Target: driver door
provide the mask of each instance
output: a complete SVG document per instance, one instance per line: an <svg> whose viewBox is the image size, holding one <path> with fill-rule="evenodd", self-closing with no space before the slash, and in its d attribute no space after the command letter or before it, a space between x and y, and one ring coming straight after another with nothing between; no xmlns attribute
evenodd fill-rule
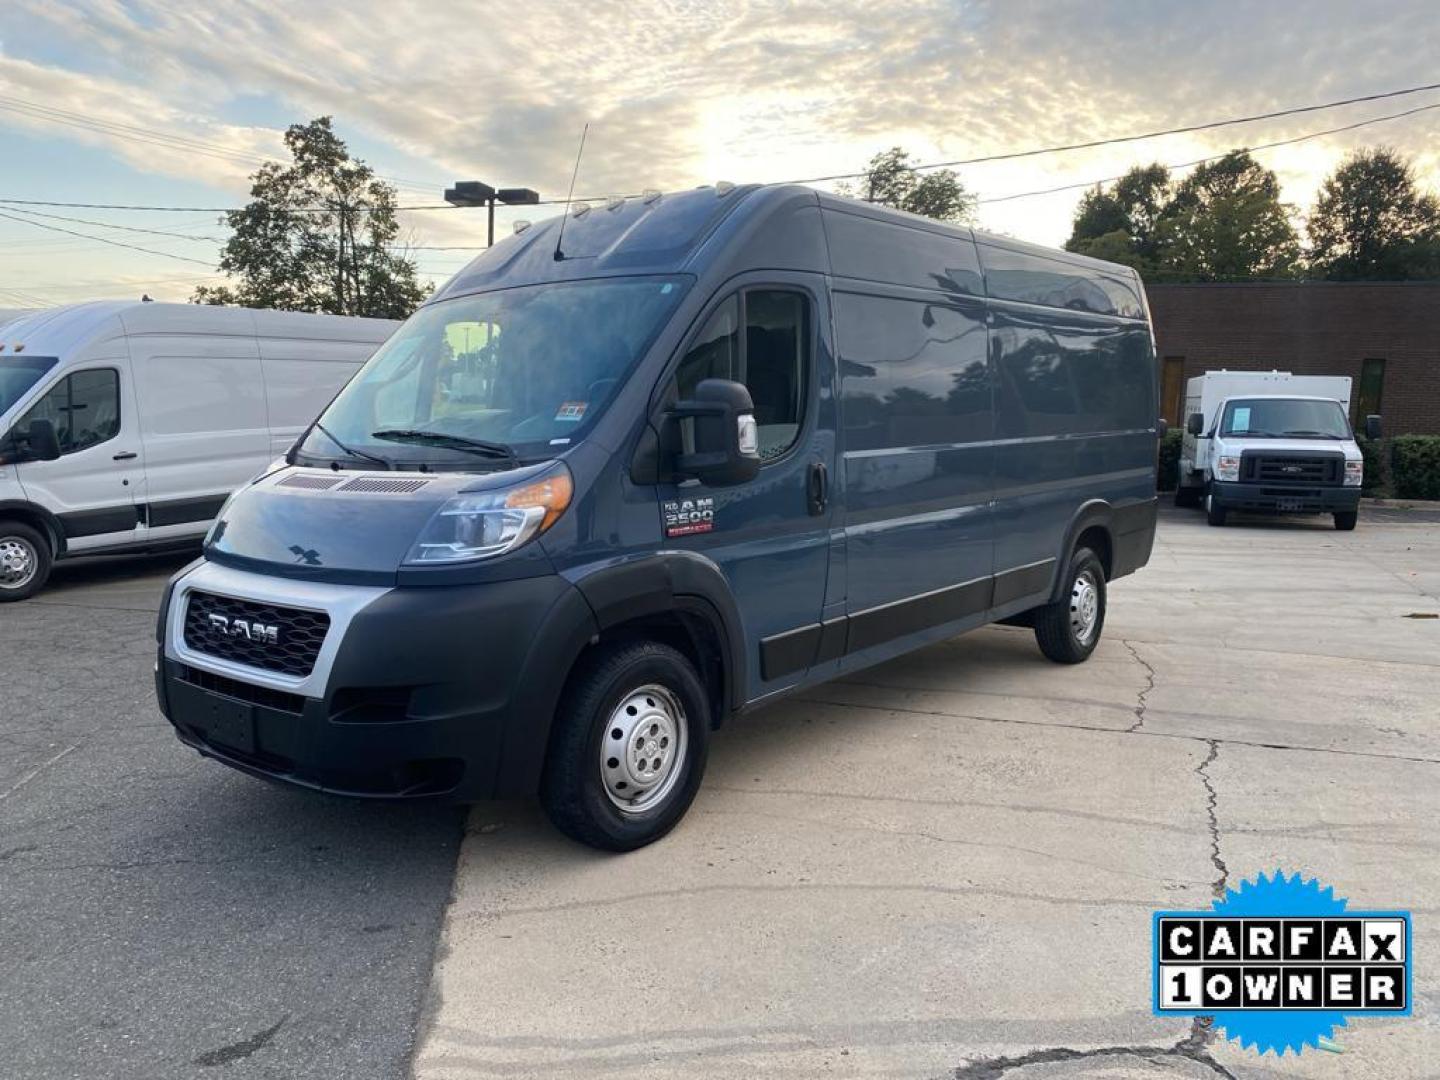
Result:
<svg viewBox="0 0 1440 1080"><path fill-rule="evenodd" d="M25 431L33 419L48 419L54 424L62 456L53 461L27 460L17 465L17 476L27 499L55 515L65 533L67 550L72 553L136 542L144 533L136 506L143 483L143 457L127 360L97 360L93 366L67 372L17 422L16 431Z"/></svg>

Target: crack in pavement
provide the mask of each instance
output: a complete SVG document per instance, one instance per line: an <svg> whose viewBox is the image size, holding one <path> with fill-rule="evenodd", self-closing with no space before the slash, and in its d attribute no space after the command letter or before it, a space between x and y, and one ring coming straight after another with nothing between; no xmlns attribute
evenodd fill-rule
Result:
<svg viewBox="0 0 1440 1080"><path fill-rule="evenodd" d="M1196 1020L1189 1034L1169 1047L1130 1045L1108 1046L1085 1050L1061 1047L1036 1050L1020 1056L984 1059L956 1068L952 1074L953 1080L996 1080L1011 1071L1037 1065L1086 1060L1105 1057L1136 1057L1158 1064L1160 1059L1180 1058L1202 1065L1214 1074L1232 1080L1236 1080L1235 1074L1213 1058L1206 1050L1212 1037L1208 1025Z"/></svg>
<svg viewBox="0 0 1440 1080"><path fill-rule="evenodd" d="M288 1013L271 1027L240 1041L204 1053L194 1058L192 1063L201 1067L223 1066L250 1056L270 1043L289 1018Z"/></svg>
<svg viewBox="0 0 1440 1080"><path fill-rule="evenodd" d="M1218 757L1220 739L1206 740L1209 746L1209 752L1205 760L1198 765L1194 771L1200 777L1206 793L1207 826L1210 840L1210 860L1218 875L1217 879L1212 883L1212 893L1216 899L1223 899L1228 885L1228 868L1221 855L1219 829L1217 815L1217 793L1208 770Z"/></svg>
<svg viewBox="0 0 1440 1080"><path fill-rule="evenodd" d="M1130 640L1122 639L1122 643L1133 658L1147 672L1147 682L1145 687L1138 692L1136 705L1133 710L1136 717L1135 723L1127 729L1127 733L1133 733L1138 731L1144 726L1148 695L1154 690L1156 681L1156 673L1154 667L1142 658Z"/></svg>

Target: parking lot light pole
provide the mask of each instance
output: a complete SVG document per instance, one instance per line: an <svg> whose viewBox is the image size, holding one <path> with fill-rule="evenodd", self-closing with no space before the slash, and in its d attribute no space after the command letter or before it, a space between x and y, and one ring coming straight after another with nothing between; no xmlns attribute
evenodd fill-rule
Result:
<svg viewBox="0 0 1440 1080"><path fill-rule="evenodd" d="M446 202L456 207L486 207L488 211L487 246L493 246L494 236L495 207L497 202L509 205L533 205L539 203L539 196L536 191L526 188L507 188L497 189L480 181L460 181L445 190L443 196Z"/></svg>

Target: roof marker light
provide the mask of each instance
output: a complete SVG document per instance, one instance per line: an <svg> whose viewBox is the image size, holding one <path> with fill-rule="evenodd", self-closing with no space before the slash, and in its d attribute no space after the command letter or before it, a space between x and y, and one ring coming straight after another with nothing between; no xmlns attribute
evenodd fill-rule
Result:
<svg viewBox="0 0 1440 1080"><path fill-rule="evenodd" d="M654 203L660 199L662 194L658 189L643 189L642 196L642 201L646 204Z"/></svg>
<svg viewBox="0 0 1440 1080"><path fill-rule="evenodd" d="M530 228L532 223L528 220L524 219L517 219L513 224L513 234L517 235Z"/></svg>
<svg viewBox="0 0 1440 1080"><path fill-rule="evenodd" d="M734 190L735 185L731 182L722 180L716 183L715 188L717 197L723 198Z"/></svg>
<svg viewBox="0 0 1440 1080"><path fill-rule="evenodd" d="M615 196L608 199L605 207L607 211L615 211L623 207L626 201L624 197Z"/></svg>
<svg viewBox="0 0 1440 1080"><path fill-rule="evenodd" d="M572 212L572 216L579 218L590 212L591 208L590 203L580 202L575 204Z"/></svg>

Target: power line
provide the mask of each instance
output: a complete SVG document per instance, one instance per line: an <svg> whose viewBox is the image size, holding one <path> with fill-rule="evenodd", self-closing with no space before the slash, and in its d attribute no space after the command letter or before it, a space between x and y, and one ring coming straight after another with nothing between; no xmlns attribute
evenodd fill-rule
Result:
<svg viewBox="0 0 1440 1080"><path fill-rule="evenodd" d="M1234 149L1225 153L1204 157L1187 162L1162 165L1168 172L1220 160L1234 152L1244 152L1251 153L1294 144L1379 123L1397 119L1440 108L1439 102L1384 116L1371 118L1341 126L1286 139ZM1050 188L979 199L977 204L990 204L1092 187L1118 181L1122 176L1114 176L1102 179L1062 185Z"/></svg>
<svg viewBox="0 0 1440 1080"><path fill-rule="evenodd" d="M0 212L0 219L26 224L30 226L99 242L103 244L201 265L208 267L212 266L211 262L130 244L91 234L82 233L11 214Z"/></svg>
<svg viewBox="0 0 1440 1080"><path fill-rule="evenodd" d="M1317 104L1131 135L1029 149L950 161L927 163L906 167L912 171L964 166L1100 147L1178 134L1184 134L1329 109L1354 104L1402 96L1440 89L1440 83L1432 83L1388 92L1366 95ZM868 172L862 171L788 181L795 183L816 183L865 177Z"/></svg>
<svg viewBox="0 0 1440 1080"><path fill-rule="evenodd" d="M189 241L203 241L217 243L226 243L224 239L216 237L129 226L120 224L54 214L40 211L12 209L12 213L23 214L29 217L38 217L136 233L176 238Z"/></svg>

